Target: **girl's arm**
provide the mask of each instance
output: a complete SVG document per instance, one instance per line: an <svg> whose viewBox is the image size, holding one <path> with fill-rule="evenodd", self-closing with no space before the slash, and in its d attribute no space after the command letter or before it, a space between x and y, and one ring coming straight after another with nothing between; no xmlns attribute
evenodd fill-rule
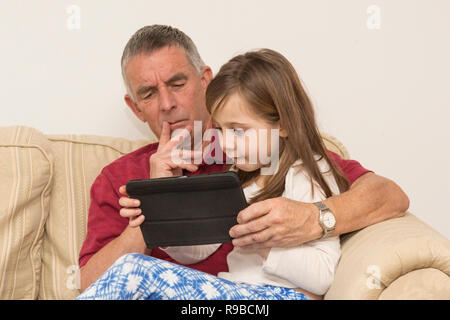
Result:
<svg viewBox="0 0 450 320"><path fill-rule="evenodd" d="M267 273L284 279L298 287L317 295L323 295L327 292L333 281L336 267L340 257L340 244L338 236L322 240L318 240L303 244L302 246L293 248L272 248L263 266L263 270Z"/></svg>
<svg viewBox="0 0 450 320"><path fill-rule="evenodd" d="M330 237L325 239L312 241L308 242L296 247L290 248L272 248L269 253L262 269L269 274L274 275L287 280L297 286L318 295L325 294L333 281L335 270L341 254L339 237ZM299 172L292 168L287 172L284 196L293 200L308 202L314 202L324 200L324 195L317 184L313 194L311 191L311 185L309 177L302 171ZM339 189L333 175L329 171L329 167L323 159L317 162L321 172L333 194L339 194Z"/></svg>

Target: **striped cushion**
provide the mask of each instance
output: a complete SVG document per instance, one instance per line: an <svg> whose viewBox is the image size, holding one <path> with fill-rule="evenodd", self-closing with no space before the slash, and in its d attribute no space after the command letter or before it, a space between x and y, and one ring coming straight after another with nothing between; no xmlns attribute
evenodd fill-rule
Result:
<svg viewBox="0 0 450 320"><path fill-rule="evenodd" d="M34 299L38 297L41 265L41 256L44 225L47 218L50 199L52 172L52 162L49 142L45 136L36 130L26 127L16 126L14 127L0 127L0 175L1 179L0 188L0 299Z"/></svg>
<svg viewBox="0 0 450 320"><path fill-rule="evenodd" d="M78 289L79 285L78 255L86 235L87 225L87 215L90 203L90 189L92 184L102 168L123 155L151 142L149 141L130 141L126 139L88 135L51 135L47 136L51 142L54 159L54 169L55 175L50 206L50 213L45 228L41 282L39 299L74 299L79 293Z"/></svg>

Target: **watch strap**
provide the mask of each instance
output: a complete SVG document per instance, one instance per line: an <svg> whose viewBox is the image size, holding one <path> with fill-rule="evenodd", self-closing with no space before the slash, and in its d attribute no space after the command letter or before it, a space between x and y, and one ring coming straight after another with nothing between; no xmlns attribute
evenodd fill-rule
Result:
<svg viewBox="0 0 450 320"><path fill-rule="evenodd" d="M319 211L323 211L328 210L332 211L321 201L317 202L315 202L314 205L316 205L318 207Z"/></svg>
<svg viewBox="0 0 450 320"><path fill-rule="evenodd" d="M319 202L314 202L314 204L319 210L319 224L323 230L323 233L320 239L323 239L328 237L328 235L336 228L330 229L326 228L323 224L322 221L322 217L324 212L326 211L332 212L322 201L317 201Z"/></svg>

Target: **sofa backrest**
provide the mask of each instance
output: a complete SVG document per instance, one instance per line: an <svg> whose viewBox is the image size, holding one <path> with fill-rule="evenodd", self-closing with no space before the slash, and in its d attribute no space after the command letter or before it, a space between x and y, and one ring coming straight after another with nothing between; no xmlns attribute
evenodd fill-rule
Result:
<svg viewBox="0 0 450 320"><path fill-rule="evenodd" d="M50 203L53 173L51 144L43 134L31 128L21 127L0 127L0 134L0 287L0 299L36 299L39 292L42 245L44 226L48 216Z"/></svg>
<svg viewBox="0 0 450 320"><path fill-rule="evenodd" d="M49 215L46 223L43 244L42 270L39 299L74 299L79 293L79 280L78 258L81 247L86 236L87 224L87 215L90 203L90 189L92 184L102 168L118 158L153 141L131 141L121 138L117 138L87 135L52 135L47 137L51 144L54 157L54 176L52 196L50 202Z"/></svg>

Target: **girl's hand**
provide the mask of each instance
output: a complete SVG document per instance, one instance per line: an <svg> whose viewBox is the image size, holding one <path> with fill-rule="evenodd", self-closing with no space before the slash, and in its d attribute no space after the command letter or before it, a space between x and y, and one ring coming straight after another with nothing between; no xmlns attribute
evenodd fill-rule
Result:
<svg viewBox="0 0 450 320"><path fill-rule="evenodd" d="M123 185L119 188L119 192L124 196L119 199L119 203L121 207L120 214L122 217L129 218L129 225L132 227L138 227L142 224L146 217L142 214L142 210L138 208L140 205L140 201L136 199L131 199L126 192L126 187L127 186Z"/></svg>

